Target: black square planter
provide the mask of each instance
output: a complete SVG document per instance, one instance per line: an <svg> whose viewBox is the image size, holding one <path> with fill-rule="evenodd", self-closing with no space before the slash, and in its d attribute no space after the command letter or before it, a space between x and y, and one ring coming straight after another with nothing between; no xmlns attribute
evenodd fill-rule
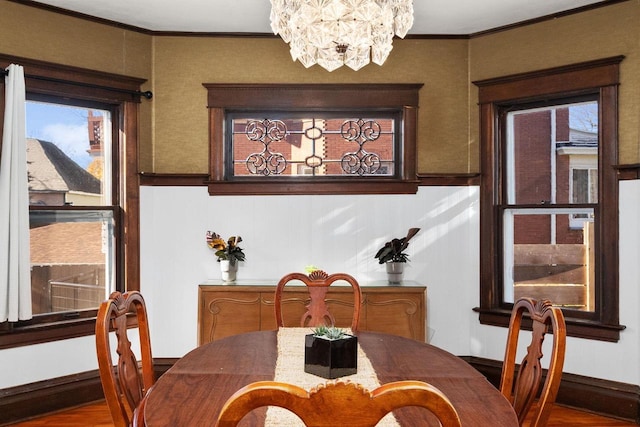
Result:
<svg viewBox="0 0 640 427"><path fill-rule="evenodd" d="M309 373L329 379L333 379L357 373L357 336L347 335L343 338L331 340L309 334L305 336L305 372Z"/></svg>

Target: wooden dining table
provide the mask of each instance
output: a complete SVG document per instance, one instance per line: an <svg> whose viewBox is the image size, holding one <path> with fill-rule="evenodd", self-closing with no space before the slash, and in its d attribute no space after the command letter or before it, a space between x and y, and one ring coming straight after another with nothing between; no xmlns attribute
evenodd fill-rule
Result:
<svg viewBox="0 0 640 427"><path fill-rule="evenodd" d="M260 331L231 336L208 343L193 350L181 358L167 371L158 380L147 396L144 412L144 419L147 427L214 426L221 408L225 402L235 391L252 382L263 380L273 380L278 352L277 331ZM358 332L358 343L370 361L380 384L407 379L420 380L431 384L441 390L450 400L458 412L463 426L518 427L518 421L512 406L486 378L462 359L433 345L398 336L373 332ZM421 408L409 407L393 411L400 426L425 426L438 425L432 414ZM243 419L241 426L263 426L267 408L259 408ZM318 376L318 385L330 381ZM291 369L303 370L303 366L292 366Z"/></svg>

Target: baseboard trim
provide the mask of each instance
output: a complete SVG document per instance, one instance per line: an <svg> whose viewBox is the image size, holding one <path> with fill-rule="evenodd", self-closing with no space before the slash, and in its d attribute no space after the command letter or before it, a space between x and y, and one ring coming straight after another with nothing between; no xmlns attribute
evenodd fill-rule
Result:
<svg viewBox="0 0 640 427"><path fill-rule="evenodd" d="M74 407L104 399L98 371L96 370L52 379L0 390L0 427L46 414ZM592 378L564 372L557 401L558 403L579 409L640 424L640 387L636 385ZM497 387L499 383L501 370L501 362L472 356L461 357L489 379L489 381ZM154 363L157 377L159 377L175 363L178 358L155 358Z"/></svg>
<svg viewBox="0 0 640 427"><path fill-rule="evenodd" d="M568 373L563 373L561 383L556 402L560 404L602 415L640 424L640 387L636 385L594 378ZM495 387L499 386L502 365L501 361L498 361L471 356L461 357L484 375Z"/></svg>
<svg viewBox="0 0 640 427"><path fill-rule="evenodd" d="M14 387L0 390L0 425L6 425L36 417L45 414L104 399L98 371L95 370Z"/></svg>
<svg viewBox="0 0 640 427"><path fill-rule="evenodd" d="M104 398L98 370L94 370L76 374L4 389L0 389L0 427L59 411L102 400ZM157 378L174 364L177 358L156 358L153 362Z"/></svg>

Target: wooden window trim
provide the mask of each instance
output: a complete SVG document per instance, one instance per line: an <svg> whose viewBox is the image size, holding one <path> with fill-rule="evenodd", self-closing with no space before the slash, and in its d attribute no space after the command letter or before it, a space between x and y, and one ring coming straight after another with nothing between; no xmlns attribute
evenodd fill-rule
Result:
<svg viewBox="0 0 640 427"><path fill-rule="evenodd" d="M413 194L417 192L419 182L416 173L416 157L417 121L420 84L218 84L204 83L208 96L210 149L208 190L211 195L343 194ZM319 111L355 109L365 110L386 109L396 109L402 113L401 136L403 143L401 177L369 178L317 178L312 181L301 179L257 179L246 182L225 180L224 174L225 146L224 130L225 112L231 109L237 110L292 111Z"/></svg>
<svg viewBox="0 0 640 427"><path fill-rule="evenodd" d="M67 96L80 100L92 101L112 105L118 110L120 123L113 124L123 131L113 132L114 137L118 137L119 152L114 155L114 176L118 176L122 191L115 193L113 203L118 206L119 223L117 239L120 245L119 258L115 260L119 275L116 279L118 289L138 290L140 273L139 258L139 183L137 154L138 150L138 109L141 93L135 93L146 80L131 77L45 62L31 59L0 54L0 68L6 68L11 62L24 67L26 90L31 94L50 96ZM90 310L46 315L37 322L27 321L0 323L0 349L46 342L94 334L97 310ZM3 128L5 96L4 79L0 79L0 129Z"/></svg>
<svg viewBox="0 0 640 427"><path fill-rule="evenodd" d="M565 309L568 335L606 341L618 341L623 326L619 324L618 241L618 186L616 169L618 138L617 121L617 103L619 79L619 65L624 56L617 56L609 58L539 71L474 82L479 91L481 156L480 233L480 305L476 310L481 324L508 327L512 304L502 302L503 291L501 250L500 246L502 233L499 223L504 194L501 178L503 159L502 142L504 138L504 130L498 128L497 114L502 104L531 102L551 97L561 98L597 92L601 109L600 126L599 195L600 199L597 210L600 226L596 226L596 241L599 248L596 275L596 307L594 312L580 313Z"/></svg>

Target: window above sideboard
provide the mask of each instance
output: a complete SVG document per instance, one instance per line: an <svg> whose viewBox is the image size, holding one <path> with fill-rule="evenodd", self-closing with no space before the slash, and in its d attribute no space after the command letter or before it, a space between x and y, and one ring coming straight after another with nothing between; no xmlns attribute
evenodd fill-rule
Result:
<svg viewBox="0 0 640 427"><path fill-rule="evenodd" d="M417 192L416 159L417 113L420 84L204 84L208 92L209 124L210 128L209 193L233 195L268 194L409 194Z"/></svg>

